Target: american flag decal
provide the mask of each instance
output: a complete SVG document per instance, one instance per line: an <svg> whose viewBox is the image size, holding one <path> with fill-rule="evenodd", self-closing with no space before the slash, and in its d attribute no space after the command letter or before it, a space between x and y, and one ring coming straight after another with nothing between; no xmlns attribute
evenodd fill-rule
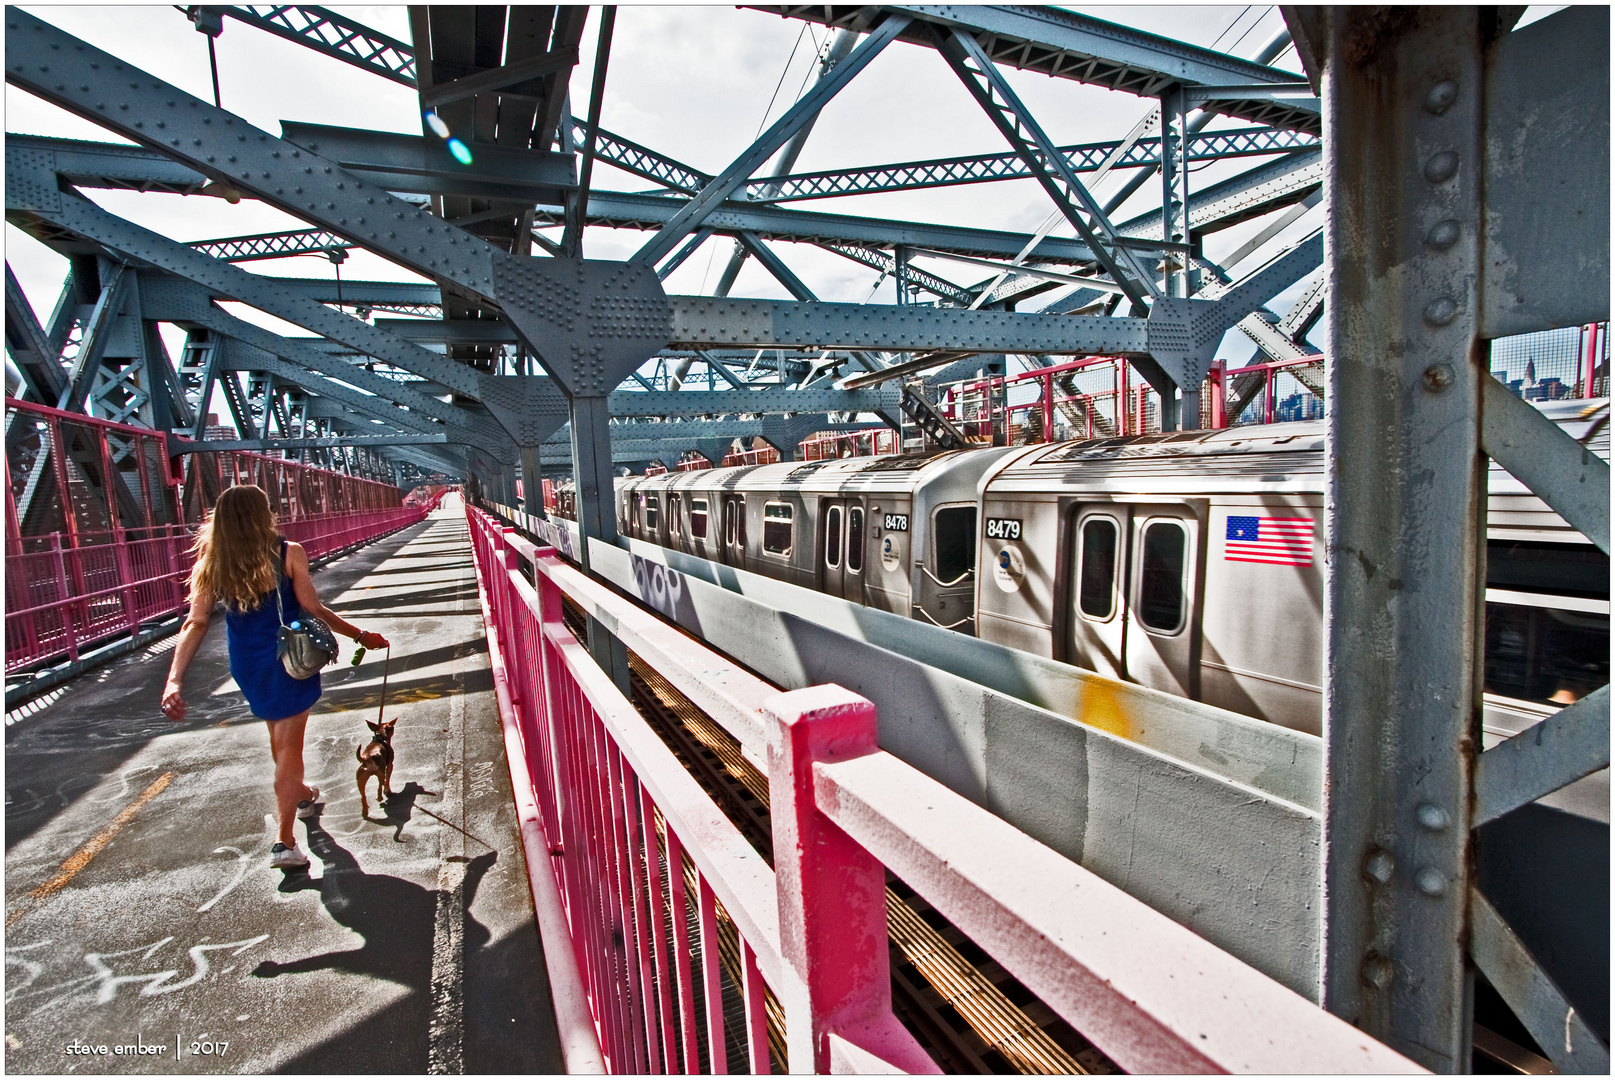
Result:
<svg viewBox="0 0 1615 1080"><path fill-rule="evenodd" d="M1227 520L1224 560L1286 565L1308 566L1312 564L1314 521L1309 518L1283 518L1259 516L1231 516Z"/></svg>

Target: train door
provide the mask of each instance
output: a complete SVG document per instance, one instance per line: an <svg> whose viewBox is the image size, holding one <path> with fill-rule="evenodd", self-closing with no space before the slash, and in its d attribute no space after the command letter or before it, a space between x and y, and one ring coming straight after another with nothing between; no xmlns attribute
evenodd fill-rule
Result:
<svg viewBox="0 0 1615 1080"><path fill-rule="evenodd" d="M1068 660L1106 675L1187 697L1198 695L1194 668L1198 613L1199 520L1191 508L1180 505L1106 503L1079 506L1073 521Z"/></svg>
<svg viewBox="0 0 1615 1080"><path fill-rule="evenodd" d="M732 565L744 568L746 563L746 531L745 498L739 495L728 495L723 497L724 511L724 561Z"/></svg>
<svg viewBox="0 0 1615 1080"><path fill-rule="evenodd" d="M917 606L923 618L935 624L967 634L974 634L975 578L977 534L977 507L973 504L940 507L933 511L928 530L926 561L920 566Z"/></svg>
<svg viewBox="0 0 1615 1080"><path fill-rule="evenodd" d="M1127 677L1143 685L1192 698L1198 696L1194 649L1198 628L1197 600L1199 521L1190 508L1179 505L1136 505L1132 507L1130 596L1126 648Z"/></svg>
<svg viewBox="0 0 1615 1080"><path fill-rule="evenodd" d="M1071 605L1068 624L1070 628L1067 661L1114 678L1125 678L1125 641L1127 621L1124 612L1127 589L1127 539L1131 531L1130 508L1123 504L1101 504L1078 507L1072 532Z"/></svg>
<svg viewBox="0 0 1615 1080"><path fill-rule="evenodd" d="M865 575L866 513L861 499L825 499L820 502L821 540L819 547L821 554L819 572L820 590L830 595L847 598L862 603L864 599L863 584Z"/></svg>

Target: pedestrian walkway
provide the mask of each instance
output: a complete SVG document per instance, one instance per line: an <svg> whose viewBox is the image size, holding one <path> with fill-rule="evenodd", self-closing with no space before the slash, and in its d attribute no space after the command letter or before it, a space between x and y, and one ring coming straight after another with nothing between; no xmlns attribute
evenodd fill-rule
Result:
<svg viewBox="0 0 1615 1080"><path fill-rule="evenodd" d="M305 875L269 869L273 806L268 738L229 678L223 626L215 626L186 678L190 715L182 725L168 722L157 708L174 638L73 681L49 706L9 720L6 731L6 1069L13 1073L110 1072L560 1072L561 1059L517 824L463 512L456 499L425 521L315 573L323 599L341 615L393 641L385 716L398 719L392 803L361 818L353 755L378 707L384 654L370 653L356 669L344 657L323 675L326 692L307 725L307 780L322 789L323 813L305 823L313 864Z"/></svg>

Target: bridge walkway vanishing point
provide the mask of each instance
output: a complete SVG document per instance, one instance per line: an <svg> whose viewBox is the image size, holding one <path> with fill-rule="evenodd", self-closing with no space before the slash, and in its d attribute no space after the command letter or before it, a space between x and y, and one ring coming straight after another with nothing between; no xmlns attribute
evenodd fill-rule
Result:
<svg viewBox="0 0 1615 1080"><path fill-rule="evenodd" d="M215 625L186 678L191 716L174 725L157 709L173 636L73 681L6 729L6 1069L11 1072L559 1072L563 1068L512 794L463 510L454 499L427 520L315 572L316 584L334 610L393 641L385 715L398 718L393 802L361 819L353 755L376 715L384 656L371 652L356 669L347 651L324 675L325 694L307 725L307 781L320 786L324 812L306 823L311 871L286 875L268 867L273 807L268 739L228 676L224 628ZM148 1047L129 1061L121 1047Z"/></svg>

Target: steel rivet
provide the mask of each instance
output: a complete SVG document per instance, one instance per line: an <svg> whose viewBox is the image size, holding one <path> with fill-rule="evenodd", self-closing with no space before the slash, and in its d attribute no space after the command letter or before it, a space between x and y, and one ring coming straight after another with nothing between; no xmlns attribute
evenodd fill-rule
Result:
<svg viewBox="0 0 1615 1080"><path fill-rule="evenodd" d="M1431 803L1426 802L1419 805L1416 809L1416 815L1419 822L1424 828L1438 832L1445 830L1450 823L1449 815L1441 808Z"/></svg>
<svg viewBox="0 0 1615 1080"><path fill-rule="evenodd" d="M1427 388L1434 392L1442 391L1451 385L1455 378L1455 371L1450 365L1442 363L1427 368L1423 375Z"/></svg>
<svg viewBox="0 0 1615 1080"><path fill-rule="evenodd" d="M1377 956L1371 956L1365 960L1362 969L1362 976L1365 983L1378 989L1384 990L1392 981L1394 976L1394 968L1390 961L1383 957Z"/></svg>
<svg viewBox="0 0 1615 1080"><path fill-rule="evenodd" d="M1452 322L1458 312L1458 306L1455 300L1449 297L1441 297L1431 302L1424 310L1423 315L1425 322L1432 326L1438 327L1445 326Z"/></svg>
<svg viewBox="0 0 1615 1080"><path fill-rule="evenodd" d="M1457 242L1461 234L1461 227L1458 221L1451 219L1446 219L1434 225L1427 234L1426 241L1427 246L1442 251L1449 249Z"/></svg>
<svg viewBox="0 0 1615 1080"><path fill-rule="evenodd" d="M1451 178L1457 172L1459 163L1458 155L1452 151L1443 151L1431 157L1427 162L1424 169L1424 175L1431 183L1441 183Z"/></svg>
<svg viewBox="0 0 1615 1080"><path fill-rule="evenodd" d="M1439 871L1430 867L1419 869L1415 878L1418 889L1427 896L1436 897L1443 895L1447 886L1447 878Z"/></svg>
<svg viewBox="0 0 1615 1080"><path fill-rule="evenodd" d="M1376 847L1369 852L1364 864L1364 870L1368 877L1382 884L1388 883L1391 879L1395 868L1395 862L1393 857L1386 849Z"/></svg>

